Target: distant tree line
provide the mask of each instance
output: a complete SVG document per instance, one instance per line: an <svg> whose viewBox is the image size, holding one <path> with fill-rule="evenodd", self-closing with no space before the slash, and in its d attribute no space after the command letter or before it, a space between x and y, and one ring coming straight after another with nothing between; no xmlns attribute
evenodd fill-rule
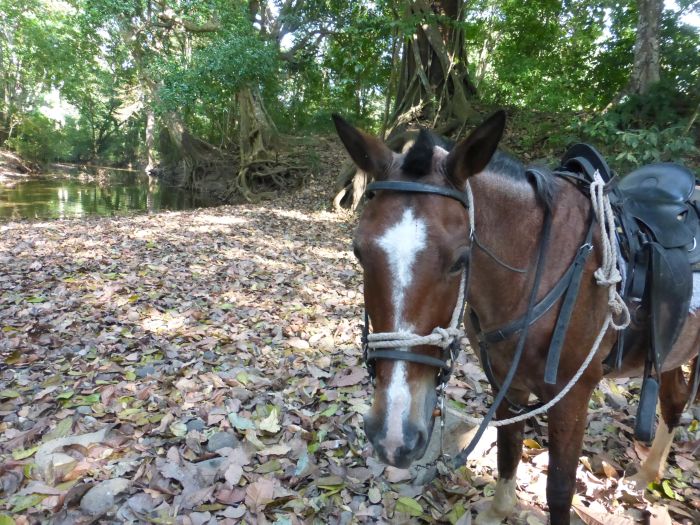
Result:
<svg viewBox="0 0 700 525"><path fill-rule="evenodd" d="M458 135L490 107L504 106L521 115L523 147L538 147L544 134L554 135L563 143L573 136L605 143L621 165L660 159L683 158L697 161L697 118L700 99L700 29L683 23L683 16L700 11L696 1L680 0L676 11L664 10L662 0L595 1L430 0L66 0L61 2L0 0L0 147L11 148L32 159L139 165L179 173L177 183L192 187L212 173L229 179L231 190L249 197L262 188L279 187L304 168L287 154L295 143L289 138L329 129L331 112L340 112L362 126L385 135L397 149L410 139L416 124L431 126L447 134ZM348 167L339 178L336 205L353 207L366 180Z"/></svg>

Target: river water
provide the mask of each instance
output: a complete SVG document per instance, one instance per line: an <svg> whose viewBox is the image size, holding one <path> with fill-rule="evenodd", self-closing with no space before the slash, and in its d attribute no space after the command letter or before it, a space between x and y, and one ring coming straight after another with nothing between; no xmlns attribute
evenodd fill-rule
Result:
<svg viewBox="0 0 700 525"><path fill-rule="evenodd" d="M13 180L0 183L0 220L47 218L67 218L100 215L106 216L134 212L155 212L161 210L180 210L211 206L218 203L199 194L166 185L157 180L151 179L141 172L101 168L91 173L77 173L69 174L63 171L48 174L42 178Z"/></svg>

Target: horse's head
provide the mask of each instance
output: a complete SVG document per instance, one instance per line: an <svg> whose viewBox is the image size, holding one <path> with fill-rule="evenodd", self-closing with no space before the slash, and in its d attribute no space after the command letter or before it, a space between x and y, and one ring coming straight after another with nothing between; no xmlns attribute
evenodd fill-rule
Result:
<svg viewBox="0 0 700 525"><path fill-rule="evenodd" d="M364 271L364 293L365 305L374 333L397 332L428 335L437 327L447 327L460 302L460 283L468 266L470 245L468 215L464 205L456 198L447 198L444 194L380 191L367 203L361 216L354 240L354 251ZM443 360L442 348L430 345L393 347L392 357L374 359L375 389L371 407L365 418L365 431L381 460L392 465L406 467L425 453L433 425L440 368L433 364L402 359L400 352L417 354ZM404 154L394 153L379 140L356 129L340 118L334 117L338 134L358 168L366 172L377 181L412 181L450 190L464 191L468 177L481 171L491 159L503 132L505 117L502 111L492 116L449 152L436 145L434 137L422 130L413 146Z"/></svg>

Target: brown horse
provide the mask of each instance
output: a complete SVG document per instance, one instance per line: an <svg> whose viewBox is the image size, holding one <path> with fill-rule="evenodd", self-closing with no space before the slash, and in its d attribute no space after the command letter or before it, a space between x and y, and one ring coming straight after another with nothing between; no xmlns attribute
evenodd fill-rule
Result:
<svg viewBox="0 0 700 525"><path fill-rule="evenodd" d="M504 129L505 113L497 112L449 151L436 145L425 131L405 154L394 153L380 141L335 116L336 130L354 162L381 184L363 210L354 238L354 251L363 269L365 307L374 333L434 334L436 327L448 327L456 310L461 310L460 285L468 274L467 302L473 314L463 319L471 346L478 348L477 332L503 326L525 314L535 279L540 235L547 211L551 218L550 248L544 261L537 301L559 281L579 250L591 222L591 200L570 182L544 174L529 178L520 162L496 150ZM371 364L375 382L372 405L365 417L365 431L381 461L404 468L424 454L434 422L441 364L447 357L433 344L414 343L374 354ZM532 392L544 403L555 397L583 363L608 313L608 289L597 285L592 275L601 263L601 235L595 227L592 254L585 262L580 288L561 353L556 385L543 382L547 354L557 315L556 306L532 323L526 335L524 351L506 399L496 410L497 420L510 417L509 404L526 404ZM615 343L616 333L609 329L590 365L568 393L548 411L549 459L547 498L552 524L568 524L589 401L604 372L603 361ZM684 328L664 364L661 377L660 404L662 420L649 456L637 474L644 483L662 475L672 436L690 392L680 367L698 353L700 338L700 317L693 316L700 293L694 295ZM516 505L515 474L521 455L523 422L498 427L497 437L499 478L491 507L477 517L477 524L500 523ZM514 336L490 346L489 361L496 383L501 384L513 360L517 340ZM641 376L646 348L631 348L616 376ZM474 225L469 222L469 204L462 196L469 185ZM393 181L404 181L412 185L392 186ZM700 290L700 278L693 281Z"/></svg>

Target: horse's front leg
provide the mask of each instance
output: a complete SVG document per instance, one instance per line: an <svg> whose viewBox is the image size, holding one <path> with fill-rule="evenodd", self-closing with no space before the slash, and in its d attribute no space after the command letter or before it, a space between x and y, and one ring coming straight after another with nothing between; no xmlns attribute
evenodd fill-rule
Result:
<svg viewBox="0 0 700 525"><path fill-rule="evenodd" d="M645 488L648 484L663 477L667 459L673 440L675 429L679 424L681 415L690 395L690 388L685 379L681 367L662 373L660 385L660 408L661 416L649 455L642 463L639 470L635 475L630 477L630 481L635 484L641 489Z"/></svg>
<svg viewBox="0 0 700 525"><path fill-rule="evenodd" d="M497 453L498 479L493 499L488 509L478 515L475 521L475 525L494 525L499 524L512 513L517 502L516 491L516 472L521 458L523 441L522 434L525 421L497 428ZM504 401L497 410L497 419L504 419L512 417L513 413L508 409L509 405ZM510 396L513 401L519 403L527 403L528 394L523 394L517 401Z"/></svg>
<svg viewBox="0 0 700 525"><path fill-rule="evenodd" d="M548 411L549 461L547 484L547 501L549 508L551 525L569 525L571 504L575 490L576 472L582 446L583 436L587 423L587 410L589 401L595 385L591 386L580 381L566 396Z"/></svg>

